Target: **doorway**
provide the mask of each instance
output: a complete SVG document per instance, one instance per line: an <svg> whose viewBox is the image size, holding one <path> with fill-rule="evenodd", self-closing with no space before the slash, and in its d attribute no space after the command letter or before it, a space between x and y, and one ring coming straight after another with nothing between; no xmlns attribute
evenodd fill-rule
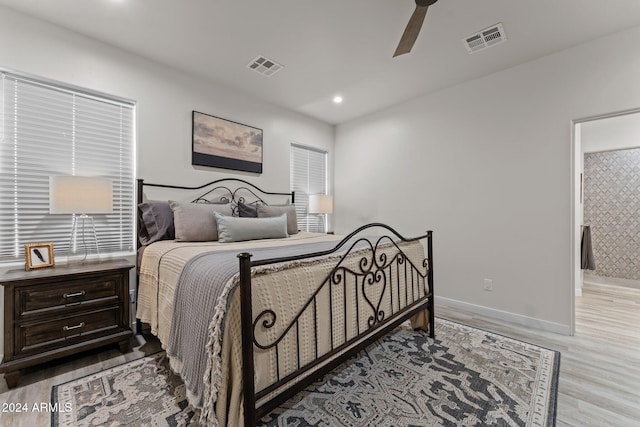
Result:
<svg viewBox="0 0 640 427"><path fill-rule="evenodd" d="M640 233L637 219L640 179L640 110L635 110L574 121L573 126L574 154L573 267L573 286L571 334L575 332L575 298L582 295L585 283L596 284L609 284L636 287L640 287L640 264L636 255L640 250ZM582 270L582 240L585 226L589 226L595 264L590 266L591 270Z"/></svg>

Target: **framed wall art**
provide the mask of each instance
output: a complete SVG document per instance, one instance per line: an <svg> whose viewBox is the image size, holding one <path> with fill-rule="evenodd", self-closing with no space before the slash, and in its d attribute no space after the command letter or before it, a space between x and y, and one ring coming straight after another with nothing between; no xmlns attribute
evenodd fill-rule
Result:
<svg viewBox="0 0 640 427"><path fill-rule="evenodd" d="M48 242L46 243L31 243L25 245L25 267L26 271L38 268L53 267L54 265L54 257L53 242Z"/></svg>
<svg viewBox="0 0 640 427"><path fill-rule="evenodd" d="M257 173L262 173L263 147L263 131L257 128L198 112L193 110L192 115L192 164L196 165L222 168Z"/></svg>

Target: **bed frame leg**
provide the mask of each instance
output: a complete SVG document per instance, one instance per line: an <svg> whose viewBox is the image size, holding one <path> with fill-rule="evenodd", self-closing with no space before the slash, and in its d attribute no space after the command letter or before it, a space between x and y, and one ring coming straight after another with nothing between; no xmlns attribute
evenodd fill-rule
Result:
<svg viewBox="0 0 640 427"><path fill-rule="evenodd" d="M240 291L241 315L243 375L243 405L244 427L252 427L256 425L254 371L253 346L252 306L251 285L251 254L246 252L238 255L240 262L239 278L240 280Z"/></svg>
<svg viewBox="0 0 640 427"><path fill-rule="evenodd" d="M433 260L433 232L428 230L427 237L427 244L428 260L429 264L428 281L429 291L431 295L429 299L429 334L430 338L435 338L435 315L434 311L435 309L434 305L435 296L434 289Z"/></svg>

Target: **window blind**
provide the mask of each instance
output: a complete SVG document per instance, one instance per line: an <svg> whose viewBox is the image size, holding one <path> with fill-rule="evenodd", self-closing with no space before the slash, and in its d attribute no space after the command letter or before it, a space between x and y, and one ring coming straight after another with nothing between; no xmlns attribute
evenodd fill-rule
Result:
<svg viewBox="0 0 640 427"><path fill-rule="evenodd" d="M7 72L0 73L0 262L20 261L24 259L24 243L53 242L56 255L67 254L73 218L71 214L49 214L49 176L63 175L96 176L111 179L113 186L113 210L112 214L94 215L100 253L132 252L134 247L134 130L135 106L131 103L65 86Z"/></svg>
<svg viewBox="0 0 640 427"><path fill-rule="evenodd" d="M323 216L312 214L308 214L308 200L310 194L327 194L327 152L295 144L292 144L290 154L290 180L291 190L295 191L296 209L298 227L302 230L312 232L326 232Z"/></svg>

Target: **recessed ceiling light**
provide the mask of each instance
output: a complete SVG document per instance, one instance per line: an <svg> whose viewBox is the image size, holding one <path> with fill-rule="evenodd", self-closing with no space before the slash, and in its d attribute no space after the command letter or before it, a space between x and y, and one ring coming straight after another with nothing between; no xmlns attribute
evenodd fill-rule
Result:
<svg viewBox="0 0 640 427"><path fill-rule="evenodd" d="M339 104L343 102L343 100L342 96L338 95L337 95L333 98L333 102L337 104Z"/></svg>

